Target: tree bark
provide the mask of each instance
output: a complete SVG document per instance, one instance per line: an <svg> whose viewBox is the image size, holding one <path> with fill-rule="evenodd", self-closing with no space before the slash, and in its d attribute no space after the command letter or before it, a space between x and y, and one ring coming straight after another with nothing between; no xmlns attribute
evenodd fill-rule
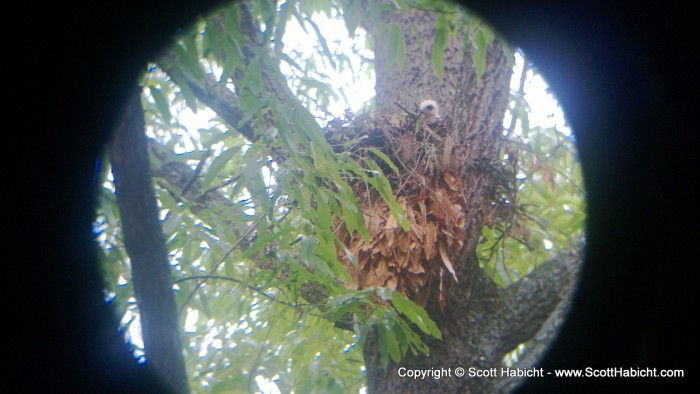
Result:
<svg viewBox="0 0 700 394"><path fill-rule="evenodd" d="M376 48L375 64L377 99L376 107L381 111L396 111L398 104L406 108L415 108L422 100L433 99L438 103L441 115L451 117L453 142L462 154L454 158L465 189L466 200L462 207L466 220L463 253L453 259L459 282L445 281L447 305L444 311L429 301L425 308L441 329L443 340L427 339L431 353L428 357L409 354L397 365L391 362L387 368L381 367L378 339L375 333L370 335L363 349L367 369L368 389L369 393L392 392L420 393L429 392L460 392L487 393L514 386L514 379L455 377L455 368L501 369L503 357L521 343L533 338L551 314L566 303L575 275L573 268L581 262L578 257L561 258L542 264L532 273L506 289L499 288L481 269L475 253L496 179L488 169L489 163L498 162L503 116L507 105L511 72L500 44L495 39L488 47L485 71L479 82L471 58L472 48L464 45L463 37L450 38L444 54L444 77L439 79L431 62L431 50L435 33L435 13L418 10L383 13L383 22L387 25L394 23L402 29L406 45L406 66L398 71L383 55L389 51L387 29L373 29ZM399 376L399 368L427 370L444 368L451 369L452 375L436 379L415 379ZM552 335L545 342L551 343Z"/></svg>
<svg viewBox="0 0 700 394"><path fill-rule="evenodd" d="M149 169L149 160L144 122L144 115L141 103L140 89L136 89L131 97L124 114L115 131L110 151L110 155L118 205L120 210L124 242L130 261L135 294L140 314L141 325L147 363L169 384L175 393L189 393L189 386L179 334L181 329L174 297L167 249L160 225L159 212L152 186Z"/></svg>

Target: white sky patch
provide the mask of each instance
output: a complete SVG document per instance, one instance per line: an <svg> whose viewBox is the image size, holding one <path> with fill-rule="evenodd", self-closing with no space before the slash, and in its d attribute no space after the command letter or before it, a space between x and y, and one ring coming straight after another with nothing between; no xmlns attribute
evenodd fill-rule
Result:
<svg viewBox="0 0 700 394"><path fill-rule="evenodd" d="M199 316L199 311L195 309L189 308L188 309L187 316L186 316L184 328L185 332L193 333L197 331L196 324L198 320Z"/></svg>
<svg viewBox="0 0 700 394"><path fill-rule="evenodd" d="M342 21L330 19L324 14L317 14L312 18L324 37L331 53L341 53L349 57L349 64L343 66L336 70L329 66L319 71L328 76L324 82L330 83L340 94L340 101L332 101L327 110L339 118L348 107L357 114L374 96L374 79L366 75L362 57L373 59L373 53L364 47L366 33L360 28L356 29L354 37L349 37L347 29ZM327 60L316 54L318 42L316 34L312 27L308 25L302 27L294 17L288 22L284 38L285 49L288 55L292 51L302 54L303 60L314 56L317 64L327 64ZM282 71L287 75L295 73L293 68L283 62Z"/></svg>
<svg viewBox="0 0 700 394"><path fill-rule="evenodd" d="M526 77L524 88L525 98L530 109L528 116L529 123L531 128L537 127L546 128L555 127L566 136L571 136L571 131L565 119L564 113L557 100L542 76L529 70ZM524 58L520 52L516 52L514 58L514 69L510 89L516 92L519 88L520 78L524 65ZM508 111L504 119L504 124L507 128L511 120L510 114ZM519 121L515 130L516 134L522 133L521 125Z"/></svg>
<svg viewBox="0 0 700 394"><path fill-rule="evenodd" d="M544 248L548 251L553 249L554 245L550 240L546 239L543 240Z"/></svg>
<svg viewBox="0 0 700 394"><path fill-rule="evenodd" d="M257 384L263 394L279 394L281 393L274 381L279 379L279 375L275 375L271 380L266 378L261 375L258 375L254 378Z"/></svg>

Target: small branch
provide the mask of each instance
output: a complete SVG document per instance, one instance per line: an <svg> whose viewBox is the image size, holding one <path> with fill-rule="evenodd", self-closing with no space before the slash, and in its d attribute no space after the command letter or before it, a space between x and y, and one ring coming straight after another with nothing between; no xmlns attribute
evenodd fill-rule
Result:
<svg viewBox="0 0 700 394"><path fill-rule="evenodd" d="M410 116L413 120L417 119L418 115L410 111L397 102L395 102L396 105Z"/></svg>
<svg viewBox="0 0 700 394"><path fill-rule="evenodd" d="M216 275L194 275L175 280L173 283L176 284L190 280L200 280L203 284L206 280L213 279L223 280L237 283L250 290L254 291L267 298L277 303L298 309L304 307L311 307L314 305L301 303L292 303L280 300L273 296L267 294L263 288L250 285L239 279L231 277Z"/></svg>
<svg viewBox="0 0 700 394"><path fill-rule="evenodd" d="M522 71L520 76L518 92L518 99L523 101L525 84L527 77L527 73L530 69L527 60L525 59ZM517 122L518 118L515 110L518 106L518 102L516 100L514 109L511 113L511 121L509 127L505 130L508 130L508 135L510 135L514 132Z"/></svg>
<svg viewBox="0 0 700 394"><path fill-rule="evenodd" d="M211 155L211 151L212 150L208 149L203 157L200 161L191 178L183 189L181 195L185 195L195 183L199 176L204 166L206 159Z"/></svg>
<svg viewBox="0 0 700 394"><path fill-rule="evenodd" d="M328 319L327 315L304 311L303 308L315 308L316 305L305 303L293 303L281 300L267 293L263 288L250 285L239 279L225 276L215 275L196 275L178 279L173 282L175 284L190 280L201 280L200 284L210 279L230 281L236 283L265 297L272 301L282 305L288 306L312 316ZM353 326L340 321L334 322L336 327L353 332ZM191 296L187 298L190 300Z"/></svg>

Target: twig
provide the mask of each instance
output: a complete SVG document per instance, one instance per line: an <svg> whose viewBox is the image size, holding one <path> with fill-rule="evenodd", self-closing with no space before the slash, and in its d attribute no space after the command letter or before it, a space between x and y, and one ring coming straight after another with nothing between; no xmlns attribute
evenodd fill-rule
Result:
<svg viewBox="0 0 700 394"><path fill-rule="evenodd" d="M397 102L395 102L395 104L410 116L411 116L413 120L416 120L418 116L418 115L410 111Z"/></svg>
<svg viewBox="0 0 700 394"><path fill-rule="evenodd" d="M263 288L258 287L247 284L242 280L235 278L217 275L196 275L178 279L174 281L175 284L189 280L195 280L199 279L203 282L209 279L216 279L234 282L239 284L244 287L257 293L270 300L279 304L291 307L298 310L303 313L307 313L309 316L313 316L325 319L328 319L328 314L321 314L305 311L301 308L308 307L315 308L315 305L306 303L293 303L281 300L271 295L267 294ZM349 330L352 331L351 327Z"/></svg>
<svg viewBox="0 0 700 394"><path fill-rule="evenodd" d="M238 248L243 241L250 235L260 222L266 215L261 215L251 226L239 239L224 255L216 265L210 271L209 275L203 276L201 281L197 285L183 303L178 314L182 314L182 313L189 302L196 292L203 286L206 281L218 268L233 251Z"/></svg>
<svg viewBox="0 0 700 394"><path fill-rule="evenodd" d="M205 153L203 158L199 162L197 167L195 170L193 175L186 185L183 189L181 193L182 196L185 196L186 194L194 184L198 178L204 166L206 160L211 154L211 149L208 149Z"/></svg>
<svg viewBox="0 0 700 394"><path fill-rule="evenodd" d="M299 308L307 306L313 306L310 304L296 303L292 303L277 299L277 298L271 295L267 294L263 288L250 285L246 283L242 280L236 278L218 275L194 275L175 280L174 284L190 280L201 280L203 282L209 279L216 279L228 281L237 283L246 288L250 290L254 291L267 298L278 303L295 308Z"/></svg>

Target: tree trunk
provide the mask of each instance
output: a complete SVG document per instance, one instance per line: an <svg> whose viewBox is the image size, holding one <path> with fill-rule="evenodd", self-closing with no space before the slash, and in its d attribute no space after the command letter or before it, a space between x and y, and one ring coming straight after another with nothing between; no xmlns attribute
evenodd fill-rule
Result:
<svg viewBox="0 0 700 394"><path fill-rule="evenodd" d="M181 329L172 288L172 281L167 249L160 225L159 213L151 182L143 110L141 104L140 88L132 95L121 121L116 129L110 152L110 156L116 191L117 202L120 210L125 248L130 258L135 295L138 305L147 362L176 393L189 393L189 386L179 334Z"/></svg>
<svg viewBox="0 0 700 394"><path fill-rule="evenodd" d="M381 367L377 333L370 335L363 349L367 368L368 388L369 393L392 392L418 393L431 392L491 392L497 379L457 377L457 367L485 369L500 366L503 356L526 338L515 334L507 344L498 335L508 331L497 329L499 325L507 325L513 316L505 317L506 306L510 306L506 292L498 288L481 270L475 251L489 209L496 180L493 171L488 171L489 163L498 162L503 116L508 102L511 68L499 43L495 40L488 45L484 74L478 79L472 60L472 47L464 45L464 37L451 37L443 53L444 73L440 79L431 62L436 13L420 10L383 13L383 23L401 27L406 45L406 65L398 71L385 54L390 52L387 30L368 27L375 39L376 106L379 111L401 111L397 105L414 110L422 100L436 100L441 115L451 120L449 134L455 147L442 146L443 154L452 156L446 167L457 172L463 184L461 210L466 219L463 225L464 247L452 260L459 282L453 281L445 270L443 277L446 306L442 309L436 301L426 303L426 310L442 330L443 341L429 339L430 357L407 355L398 366L391 361L386 369ZM433 370L443 368L443 378L412 379L398 372L408 370ZM537 321L541 323L553 308L543 308L547 315ZM556 293L550 302L557 303Z"/></svg>

